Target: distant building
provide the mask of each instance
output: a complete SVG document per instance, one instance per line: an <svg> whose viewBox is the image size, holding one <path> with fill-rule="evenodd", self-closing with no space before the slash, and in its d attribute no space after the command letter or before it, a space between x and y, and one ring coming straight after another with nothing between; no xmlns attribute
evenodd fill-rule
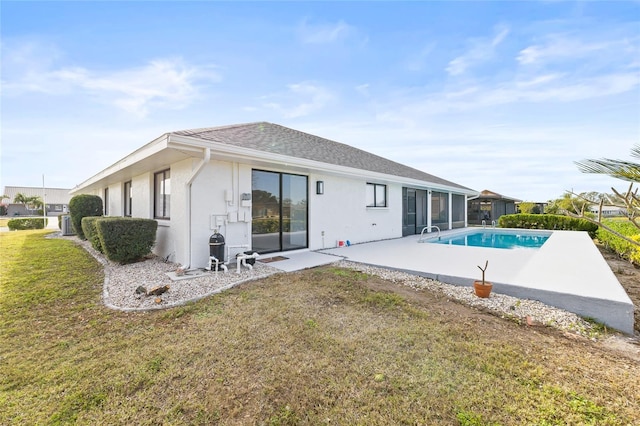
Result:
<svg viewBox="0 0 640 426"><path fill-rule="evenodd" d="M468 201L467 214L468 224L481 225L484 220L489 226L493 220L497 221L500 216L507 214L516 214L516 203L521 202L521 200L504 196L500 194L487 190L483 190L478 197Z"/></svg>
<svg viewBox="0 0 640 426"><path fill-rule="evenodd" d="M602 217L618 217L627 215L627 210L622 207L611 205L602 205ZM592 205L589 209L591 213L598 215L600 209L600 205Z"/></svg>
<svg viewBox="0 0 640 426"><path fill-rule="evenodd" d="M545 213L546 208L548 204L547 202L531 202L535 205L533 213L536 214L541 214ZM520 208L521 207L519 207L522 202L516 202L516 213L521 213ZM536 212L536 208L537 206L537 210Z"/></svg>
<svg viewBox="0 0 640 426"><path fill-rule="evenodd" d="M8 196L2 200L2 204L7 207L7 216L36 215L38 209L31 209L27 206L23 204L13 203L17 194L22 194L28 197L33 197L38 196L45 202L46 208L47 216L55 216L68 212L68 207L71 196L70 189L33 187L5 186L2 195Z"/></svg>

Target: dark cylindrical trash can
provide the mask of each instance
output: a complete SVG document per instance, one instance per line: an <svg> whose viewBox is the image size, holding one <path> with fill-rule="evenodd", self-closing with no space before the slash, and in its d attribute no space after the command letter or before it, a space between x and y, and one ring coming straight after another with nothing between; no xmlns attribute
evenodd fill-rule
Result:
<svg viewBox="0 0 640 426"><path fill-rule="evenodd" d="M210 256L214 257L220 261L220 262L224 263L224 253L225 243L224 237L219 233L217 232L211 235L209 243L210 247Z"/></svg>

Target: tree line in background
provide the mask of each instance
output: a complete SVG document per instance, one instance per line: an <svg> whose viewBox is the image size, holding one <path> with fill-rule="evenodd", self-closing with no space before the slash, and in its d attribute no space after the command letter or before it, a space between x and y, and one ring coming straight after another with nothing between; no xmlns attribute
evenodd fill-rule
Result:
<svg viewBox="0 0 640 426"><path fill-rule="evenodd" d="M550 200L543 212L549 214L561 214L586 220L597 225L607 232L612 234L637 248L640 247L640 224L638 220L640 213L640 197L636 184L640 183L640 164L632 161L604 158L600 159L588 159L576 162L580 172L607 175L630 183L625 191L611 187L612 193L587 192L577 194L572 191L567 191L561 198ZM603 220L603 211L605 206L612 206L620 209L621 213L626 217L626 224ZM533 210L540 207L534 203L524 202L519 205L520 213L542 213L542 212ZM631 149L631 156L640 160L640 144ZM598 206L594 213L590 211L592 206ZM599 233L599 238L606 238L604 233Z"/></svg>

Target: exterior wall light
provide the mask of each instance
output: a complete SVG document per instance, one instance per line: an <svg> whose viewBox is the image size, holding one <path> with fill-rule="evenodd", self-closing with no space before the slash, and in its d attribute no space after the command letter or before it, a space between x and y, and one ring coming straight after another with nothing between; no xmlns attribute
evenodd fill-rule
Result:
<svg viewBox="0 0 640 426"><path fill-rule="evenodd" d="M323 194L324 194L324 182L322 181L316 181L316 194L320 195Z"/></svg>

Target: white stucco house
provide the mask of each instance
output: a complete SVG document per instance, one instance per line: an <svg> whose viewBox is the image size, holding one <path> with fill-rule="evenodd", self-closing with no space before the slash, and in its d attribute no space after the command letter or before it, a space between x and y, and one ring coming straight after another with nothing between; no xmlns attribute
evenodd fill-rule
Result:
<svg viewBox="0 0 640 426"><path fill-rule="evenodd" d="M271 123L253 123L170 132L159 137L72 189L71 194L92 194L102 196L107 216L127 216L156 219L159 225L155 253L176 262L193 268L206 266L209 259L209 238L216 229L224 236L230 256L250 249L262 254L304 249L311 250L335 247L338 241L348 241L353 244L400 237L421 232L425 226L437 225L441 229L466 227L467 197L479 195L477 191L347 145Z"/></svg>

